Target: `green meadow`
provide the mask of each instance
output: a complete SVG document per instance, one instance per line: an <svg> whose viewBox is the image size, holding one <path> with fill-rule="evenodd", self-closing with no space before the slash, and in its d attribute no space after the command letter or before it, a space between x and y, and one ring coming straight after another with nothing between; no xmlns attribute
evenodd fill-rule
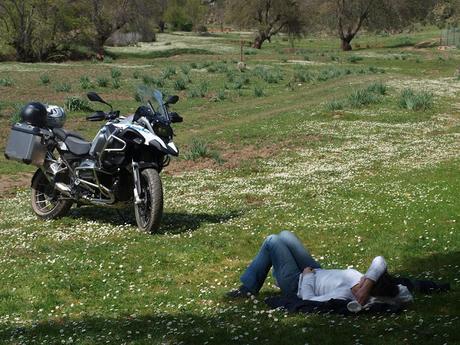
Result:
<svg viewBox="0 0 460 345"><path fill-rule="evenodd" d="M103 123L85 122L85 116L103 107L86 101L86 92L95 90L124 114L132 114L140 103L139 87L159 89L166 94L178 94L181 100L172 108L184 117L184 122L175 125L175 143L182 152L163 172L165 212L159 234L149 235L138 232L129 209L122 212L90 206L74 207L66 218L45 222L37 219L30 208L28 181L35 168L0 158L0 321L0 344L419 344L459 344L460 308L460 78L456 75L460 64L460 53L455 49L413 48L420 41L437 38L439 31L428 30L417 33L391 36L360 35L354 52L340 52L338 39L327 37L306 37L292 44L281 35L260 50L244 47L245 71L236 68L240 57L240 34L215 34L205 37L179 33L158 35L158 43L108 49L110 56L104 62L86 61L59 63L0 63L0 148L3 152L11 125L17 118L21 105L32 99L68 108L67 128L81 132L90 141ZM446 294L418 295L402 314L366 314L349 317L334 315L291 315L267 307L263 298L279 293L271 275L258 298L237 301L225 299L225 292L239 285L239 277L267 235L287 229L296 233L325 268L355 268L364 272L374 256L384 255L393 274L450 283L453 290Z"/></svg>

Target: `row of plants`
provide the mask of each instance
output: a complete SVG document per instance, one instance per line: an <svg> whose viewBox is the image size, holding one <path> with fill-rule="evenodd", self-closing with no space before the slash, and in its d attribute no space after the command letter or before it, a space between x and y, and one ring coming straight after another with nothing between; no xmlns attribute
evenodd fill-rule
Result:
<svg viewBox="0 0 460 345"><path fill-rule="evenodd" d="M382 102L384 96L388 95L388 87L384 84L380 82L376 82L363 89L359 89L354 91L344 99L335 99L328 102L325 105L326 110L332 112L345 109L346 108L358 108ZM432 109L434 104L434 98L432 93L424 91L415 91L409 88L408 88L401 91L398 97L398 106L402 109L414 111L426 111Z"/></svg>

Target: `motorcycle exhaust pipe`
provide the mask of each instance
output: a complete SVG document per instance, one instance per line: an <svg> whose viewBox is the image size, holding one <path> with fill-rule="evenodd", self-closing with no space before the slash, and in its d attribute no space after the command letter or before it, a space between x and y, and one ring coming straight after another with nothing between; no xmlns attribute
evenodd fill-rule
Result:
<svg viewBox="0 0 460 345"><path fill-rule="evenodd" d="M69 197L72 195L70 195L71 191L71 188L67 185L61 182L57 182L59 183L55 183L55 188L61 193Z"/></svg>

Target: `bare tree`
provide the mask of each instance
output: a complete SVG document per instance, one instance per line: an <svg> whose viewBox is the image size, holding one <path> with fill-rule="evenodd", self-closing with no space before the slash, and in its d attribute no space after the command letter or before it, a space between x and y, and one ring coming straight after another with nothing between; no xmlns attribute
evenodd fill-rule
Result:
<svg viewBox="0 0 460 345"><path fill-rule="evenodd" d="M272 37L287 28L302 27L294 24L300 21L301 14L296 0L235 0L229 2L227 8L230 21L241 26L246 27L255 26L257 31L253 44L254 48L260 49L265 41L270 41Z"/></svg>
<svg viewBox="0 0 460 345"><path fill-rule="evenodd" d="M94 47L99 54L103 54L104 50L104 45L108 38L115 32L120 29L131 20L133 13L133 9L135 4L133 0L87 0L81 9L86 9L86 13L94 29L94 37L93 41Z"/></svg>
<svg viewBox="0 0 460 345"><path fill-rule="evenodd" d="M337 20L337 28L339 37L341 40L341 50L348 51L352 50L351 42L362 27L364 23L368 18L371 8L375 1L376 0L334 0Z"/></svg>

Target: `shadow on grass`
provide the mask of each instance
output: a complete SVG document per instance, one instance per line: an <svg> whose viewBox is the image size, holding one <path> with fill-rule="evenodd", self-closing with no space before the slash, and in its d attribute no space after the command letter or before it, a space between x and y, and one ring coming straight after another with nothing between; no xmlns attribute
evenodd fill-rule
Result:
<svg viewBox="0 0 460 345"><path fill-rule="evenodd" d="M174 212L167 212L163 214L159 233L169 233L176 234L188 231L193 231L199 228L204 224L213 224L224 223L232 219L242 215L242 211L231 210L226 212L213 214L211 213L196 213ZM117 212L117 210L98 207L87 206L79 208L73 208L69 214L70 217L87 221L102 221L116 226L128 223L133 226L137 226L135 221L134 212L124 210Z"/></svg>
<svg viewBox="0 0 460 345"><path fill-rule="evenodd" d="M232 219L240 217L243 213L241 211L231 210L230 211L216 214L200 213L184 213L180 212L164 213L162 221L162 225L160 229L160 233L181 233L187 231L192 231L198 229L203 224L213 224L224 223Z"/></svg>
<svg viewBox="0 0 460 345"><path fill-rule="evenodd" d="M439 253L430 253L422 257L415 257L407 258L404 263L404 272L394 272L403 276L407 275L411 277L423 279L428 279L436 281L441 280L445 282L449 282L452 284L454 280L459 278L460 251L453 251L455 252Z"/></svg>
<svg viewBox="0 0 460 345"><path fill-rule="evenodd" d="M126 315L115 318L91 317L79 319L62 319L58 321L48 321L37 323L31 326L6 327L0 330L0 342L9 341L13 344L56 344L60 343L67 344L167 344L244 344L305 344L306 339L310 340L312 335L307 336L301 332L298 327L274 321L266 317L261 317L256 321L243 318L235 312L226 312L218 315L206 316L188 312L184 312L176 314L151 314L143 316L134 317ZM325 334L314 336L331 340L344 335L351 338L351 332L343 327Z"/></svg>

